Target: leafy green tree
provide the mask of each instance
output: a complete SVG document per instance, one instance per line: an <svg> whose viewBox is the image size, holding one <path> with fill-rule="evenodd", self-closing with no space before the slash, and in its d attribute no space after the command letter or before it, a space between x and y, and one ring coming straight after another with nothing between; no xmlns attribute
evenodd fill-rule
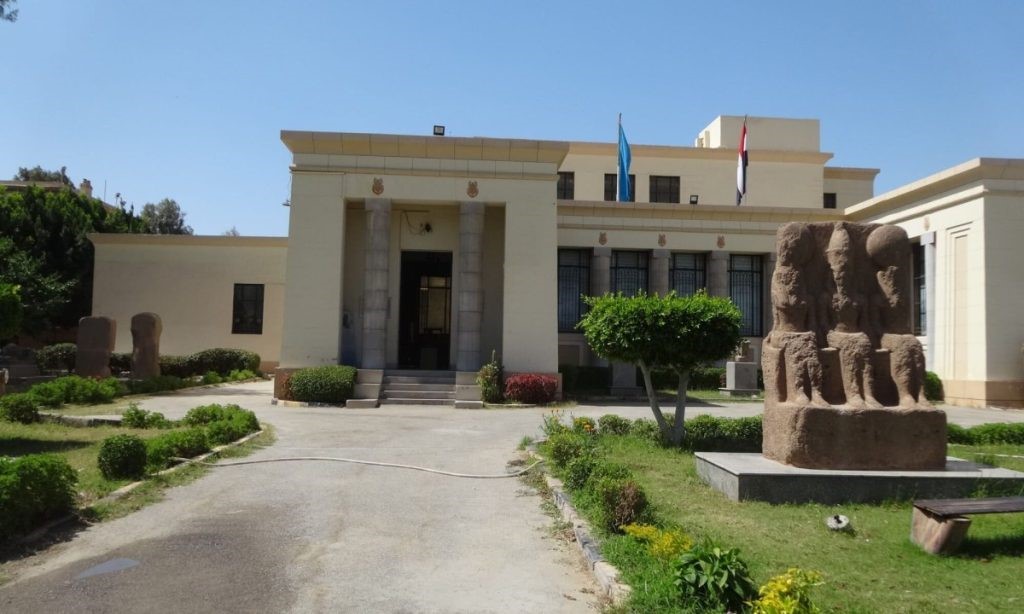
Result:
<svg viewBox="0 0 1024 614"><path fill-rule="evenodd" d="M185 215L176 201L165 198L156 204L148 203L143 207L140 216L146 232L153 234L193 234L193 229L185 223Z"/></svg>
<svg viewBox="0 0 1024 614"><path fill-rule="evenodd" d="M23 316L23 312L19 287L16 285L0 283L0 342L7 341L19 332Z"/></svg>
<svg viewBox="0 0 1024 614"><path fill-rule="evenodd" d="M680 445L685 435L686 394L691 370L706 363L727 358L740 343L741 313L728 298L711 297L702 292L691 296L681 297L671 293L663 297L642 294L632 297L612 293L601 297L584 297L590 309L579 324L591 348L601 357L609 360L635 364L640 367L651 408L665 441L674 445ZM669 424L661 410L650 372L655 368L671 369L678 374L678 389L674 421Z"/></svg>
<svg viewBox="0 0 1024 614"><path fill-rule="evenodd" d="M66 172L66 168L62 167L60 171L53 171L45 169L38 165L32 168L20 167L13 179L18 181L35 182L60 182L66 185L71 185L72 183Z"/></svg>
<svg viewBox="0 0 1024 614"><path fill-rule="evenodd" d="M0 21L16 22L18 15L18 9L11 9L12 6L17 3L17 0L0 0Z"/></svg>

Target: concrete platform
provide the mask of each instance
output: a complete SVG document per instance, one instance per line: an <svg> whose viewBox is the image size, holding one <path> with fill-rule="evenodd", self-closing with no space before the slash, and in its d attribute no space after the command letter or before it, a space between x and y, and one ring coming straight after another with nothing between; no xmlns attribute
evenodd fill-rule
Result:
<svg viewBox="0 0 1024 614"><path fill-rule="evenodd" d="M702 480L734 501L752 500L773 503L812 503L832 504L852 502L863 503L920 498L954 498L969 496L979 485L998 486L1013 484L1024 490L1024 473L948 457L945 471L872 471L807 469L789 466L767 459L757 453L726 453L696 452L695 456L696 470Z"/></svg>

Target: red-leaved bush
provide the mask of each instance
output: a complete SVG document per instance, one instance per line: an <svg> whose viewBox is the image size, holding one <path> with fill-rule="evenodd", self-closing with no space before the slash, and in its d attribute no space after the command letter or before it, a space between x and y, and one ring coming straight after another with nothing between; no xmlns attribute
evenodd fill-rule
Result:
<svg viewBox="0 0 1024 614"><path fill-rule="evenodd" d="M526 373L512 375L506 378L504 396L508 399L522 403L537 404L546 404L556 400L558 383L556 377L540 374Z"/></svg>

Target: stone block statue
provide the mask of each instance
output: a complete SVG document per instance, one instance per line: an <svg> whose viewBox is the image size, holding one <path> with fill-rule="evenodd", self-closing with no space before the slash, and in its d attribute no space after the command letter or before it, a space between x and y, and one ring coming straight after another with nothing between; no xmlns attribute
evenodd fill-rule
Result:
<svg viewBox="0 0 1024 614"><path fill-rule="evenodd" d="M921 470L945 468L946 414L933 408L923 396L924 354L910 327L910 245L905 231L895 225L836 223L788 223L777 232L777 264L771 282L773 328L763 341L762 358L765 386L763 455L776 461L805 468L881 470Z"/></svg>
<svg viewBox="0 0 1024 614"><path fill-rule="evenodd" d="M159 353L159 342L162 331L162 323L160 317L154 313L147 312L134 315L131 321L131 329L133 344L133 348L131 364L132 379L144 379L160 376Z"/></svg>
<svg viewBox="0 0 1024 614"><path fill-rule="evenodd" d="M114 349L116 336L116 322L111 318L99 316L82 317L78 325L76 355L76 374L83 377L109 377L111 373L109 365L111 355Z"/></svg>

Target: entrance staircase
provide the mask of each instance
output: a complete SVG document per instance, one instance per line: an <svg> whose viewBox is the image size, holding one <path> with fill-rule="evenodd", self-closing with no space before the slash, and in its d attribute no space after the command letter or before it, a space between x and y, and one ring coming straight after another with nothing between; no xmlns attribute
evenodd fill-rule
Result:
<svg viewBox="0 0 1024 614"><path fill-rule="evenodd" d="M422 405L455 406L455 371L405 370L386 370L384 373L380 404Z"/></svg>

